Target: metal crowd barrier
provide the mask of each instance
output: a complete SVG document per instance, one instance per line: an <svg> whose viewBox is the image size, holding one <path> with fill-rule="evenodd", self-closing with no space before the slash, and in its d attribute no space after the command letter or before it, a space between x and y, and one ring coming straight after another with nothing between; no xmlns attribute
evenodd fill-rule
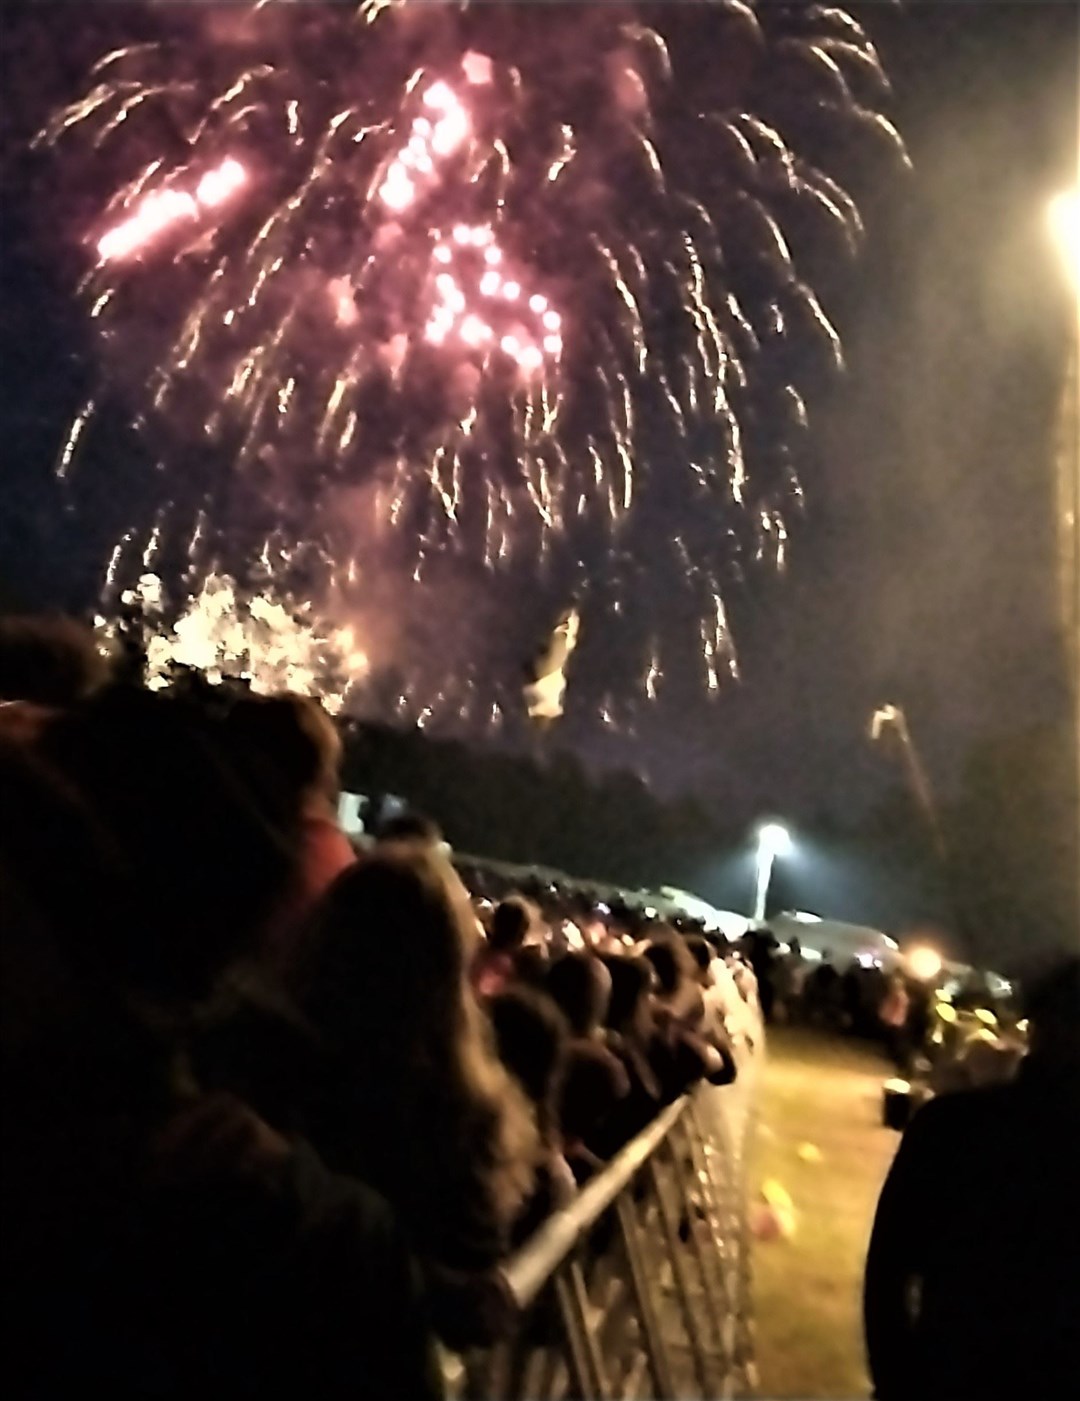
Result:
<svg viewBox="0 0 1080 1401"><path fill-rule="evenodd" d="M753 1370L749 1320L749 1249L743 1155L752 1098L752 1066L746 1065L732 1087L703 1087L668 1107L563 1209L555 1213L509 1262L505 1273L521 1314L515 1333L490 1350L448 1361L448 1393L460 1401L550 1401L556 1398L607 1401L623 1398L731 1398L751 1393Z"/></svg>

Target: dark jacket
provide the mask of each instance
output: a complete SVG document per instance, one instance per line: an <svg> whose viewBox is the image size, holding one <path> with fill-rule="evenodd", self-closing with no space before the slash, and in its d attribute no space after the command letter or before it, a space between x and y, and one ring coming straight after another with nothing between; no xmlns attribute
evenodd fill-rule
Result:
<svg viewBox="0 0 1080 1401"><path fill-rule="evenodd" d="M1080 1091L1074 1079L1049 1073L1032 1057L1014 1083L939 1097L919 1111L905 1134L882 1191L869 1248L865 1286L865 1326L871 1372L880 1401L956 1401L962 1397L1044 1400L1072 1394L1080 1377Z"/></svg>
<svg viewBox="0 0 1080 1401"><path fill-rule="evenodd" d="M246 1107L226 1097L224 1130L214 1143L192 1132L164 1150L162 1136L207 1101L176 1094L172 1047L131 1018L96 1010L68 1045L55 1038L12 1076L4 1102L1 1271L5 1395L39 1401L94 1394L116 1401L188 1401L195 1396L233 1401L289 1393L327 1398L440 1397L422 1294L409 1255L389 1208L371 1190L328 1172L311 1150L278 1140L276 1152L251 1159L234 1134L259 1123Z"/></svg>

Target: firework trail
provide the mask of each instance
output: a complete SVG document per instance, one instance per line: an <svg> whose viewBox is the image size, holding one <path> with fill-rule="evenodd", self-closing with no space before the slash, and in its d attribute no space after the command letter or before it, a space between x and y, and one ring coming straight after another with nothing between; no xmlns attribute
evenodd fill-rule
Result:
<svg viewBox="0 0 1080 1401"><path fill-rule="evenodd" d="M98 334L104 383L134 402L142 431L171 467L167 531L190 539L190 578L205 577L236 558L287 557L303 586L358 622L375 666L390 656L415 706L489 718L519 689L523 644L580 598L581 640L573 666L600 714L661 693L672 668L714 693L736 665L725 599L756 560L781 564L802 491L796 469L809 389L841 357L837 335L810 284L814 269L852 255L863 233L852 189L868 169L906 160L897 132L877 109L888 87L872 42L845 10L818 4L431 3L146 7L154 35L103 55L78 100L55 114L37 142L96 194L101 217L83 232L90 265L82 287ZM95 400L84 406L58 461L70 473L91 436ZM146 569L135 543L110 564L110 577L129 580Z"/></svg>

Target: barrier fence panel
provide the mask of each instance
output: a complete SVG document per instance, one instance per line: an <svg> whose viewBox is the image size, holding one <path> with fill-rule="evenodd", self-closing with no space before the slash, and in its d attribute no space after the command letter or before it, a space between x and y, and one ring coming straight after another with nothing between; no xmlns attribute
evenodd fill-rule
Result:
<svg viewBox="0 0 1080 1401"><path fill-rule="evenodd" d="M740 1397L751 1391L753 1365L749 1319L749 1240L744 1172L744 1144L751 1116L753 1065L746 1064L731 1087L703 1087L667 1108L563 1209L555 1213L506 1266L507 1281L520 1311L515 1333L489 1350L447 1361L448 1392L462 1401L555 1401L556 1397L618 1401L622 1398Z"/></svg>

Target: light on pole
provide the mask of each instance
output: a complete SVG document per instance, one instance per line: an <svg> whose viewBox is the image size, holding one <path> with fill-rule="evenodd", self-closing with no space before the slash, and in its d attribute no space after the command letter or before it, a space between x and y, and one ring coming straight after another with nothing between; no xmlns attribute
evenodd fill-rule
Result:
<svg viewBox="0 0 1080 1401"><path fill-rule="evenodd" d="M752 917L755 923L760 923L764 920L767 894L775 858L789 854L793 846L788 830L780 824L772 822L762 825L758 832L755 899Z"/></svg>
<svg viewBox="0 0 1080 1401"><path fill-rule="evenodd" d="M946 858L945 843L937 806L927 773L911 736L904 711L900 706L889 704L878 707L871 717L869 732L872 743L881 743L890 732L896 737L903 755L909 785L929 828L938 858L943 862Z"/></svg>
<svg viewBox="0 0 1080 1401"><path fill-rule="evenodd" d="M1056 475L1058 554L1062 629L1072 697L1073 793L1073 820L1071 838L1075 868L1080 872L1080 185L1055 196L1048 208L1049 226L1069 284L1067 359L1058 422ZM1076 929L1080 933L1080 885L1074 888Z"/></svg>
<svg viewBox="0 0 1080 1401"><path fill-rule="evenodd" d="M1080 289L1080 187L1057 194L1051 201L1048 210L1048 214L1052 236L1057 244L1065 269L1075 288Z"/></svg>

